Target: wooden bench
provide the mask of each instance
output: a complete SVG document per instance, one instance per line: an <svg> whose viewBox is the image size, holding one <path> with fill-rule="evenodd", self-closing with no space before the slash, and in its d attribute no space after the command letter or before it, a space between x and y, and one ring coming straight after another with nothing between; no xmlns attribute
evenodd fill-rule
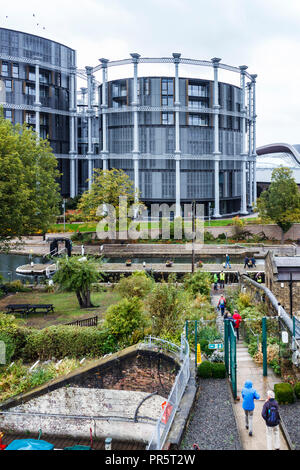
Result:
<svg viewBox="0 0 300 470"><path fill-rule="evenodd" d="M9 311L6 313L13 314L19 314L28 316L29 310L30 305L28 304L10 304L6 306L6 309Z"/></svg>
<svg viewBox="0 0 300 470"><path fill-rule="evenodd" d="M33 313L35 314L42 313L46 314L50 313L54 313L54 308L53 304L30 304L29 307L29 313Z"/></svg>
<svg viewBox="0 0 300 470"><path fill-rule="evenodd" d="M51 312L54 313L54 308L53 304L10 304L5 307L8 311L7 313L15 314L19 314L27 316L27 315L32 313L35 314L42 313L47 314Z"/></svg>

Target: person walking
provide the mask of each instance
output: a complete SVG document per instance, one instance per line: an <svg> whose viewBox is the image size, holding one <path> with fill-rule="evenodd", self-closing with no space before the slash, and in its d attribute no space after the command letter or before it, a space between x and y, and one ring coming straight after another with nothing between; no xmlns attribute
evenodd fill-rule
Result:
<svg viewBox="0 0 300 470"><path fill-rule="evenodd" d="M262 282L262 277L261 273L258 273L256 276L256 280L260 285Z"/></svg>
<svg viewBox="0 0 300 470"><path fill-rule="evenodd" d="M252 265L252 267L256 267L256 261L254 256L253 255L251 259Z"/></svg>
<svg viewBox="0 0 300 470"><path fill-rule="evenodd" d="M222 294L219 300L218 305L219 310L220 308L221 314L223 317L224 315L226 303L226 298L222 295L224 294Z"/></svg>
<svg viewBox="0 0 300 470"><path fill-rule="evenodd" d="M225 280L225 273L222 271L221 271L219 276L220 278L220 288L223 288L224 290Z"/></svg>
<svg viewBox="0 0 300 470"><path fill-rule="evenodd" d="M214 290L218 290L218 277L217 273L215 273L213 278L214 282Z"/></svg>
<svg viewBox="0 0 300 470"><path fill-rule="evenodd" d="M225 261L225 266L223 267L227 268L228 265L231 270L230 259L230 258L228 254L226 254Z"/></svg>
<svg viewBox="0 0 300 470"><path fill-rule="evenodd" d="M254 388L252 382L249 380L247 380L244 385L244 387L242 390L242 395L243 401L242 406L244 410L245 416L245 423L246 429L249 429L249 436L253 436L253 414L255 406L254 401L255 400L259 400L260 396Z"/></svg>
<svg viewBox="0 0 300 470"><path fill-rule="evenodd" d="M237 310L234 310L234 313L232 317L234 321L234 326L237 337L237 340L239 340L239 326L242 320L241 316L240 315Z"/></svg>
<svg viewBox="0 0 300 470"><path fill-rule="evenodd" d="M249 269L249 260L248 256L245 256L244 261L244 270L246 267L246 265Z"/></svg>
<svg viewBox="0 0 300 470"><path fill-rule="evenodd" d="M263 407L262 416L266 423L266 427L267 449L269 450L273 450L273 443L274 445L274 450L280 450L280 440L279 427L280 419L278 403L275 399L275 395L273 391L269 390L267 393L267 399Z"/></svg>

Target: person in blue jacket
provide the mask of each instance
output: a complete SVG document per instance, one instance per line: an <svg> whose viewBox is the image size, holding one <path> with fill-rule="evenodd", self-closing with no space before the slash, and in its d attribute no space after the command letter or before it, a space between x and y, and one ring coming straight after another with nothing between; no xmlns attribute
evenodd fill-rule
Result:
<svg viewBox="0 0 300 470"><path fill-rule="evenodd" d="M243 389L242 390L242 395L243 401L242 406L244 410L245 414L245 421L246 429L249 429L249 436L252 436L253 430L253 414L255 406L254 402L255 398L257 401L260 397L260 396L254 388L252 383L250 380L246 381Z"/></svg>

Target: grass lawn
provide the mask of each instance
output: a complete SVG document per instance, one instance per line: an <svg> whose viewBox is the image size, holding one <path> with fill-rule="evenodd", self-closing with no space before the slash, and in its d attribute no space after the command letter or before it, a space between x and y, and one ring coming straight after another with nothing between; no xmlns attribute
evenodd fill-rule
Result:
<svg viewBox="0 0 300 470"><path fill-rule="evenodd" d="M65 232L96 232L96 223L74 223L72 224L65 224ZM223 219L219 220L204 221L204 227L227 226L232 224L232 219ZM143 230L147 229L155 229L159 228L159 222L141 222L141 229ZM57 231L58 232L63 232L64 224L55 224L51 226L51 232ZM255 223L256 218L245 218L246 223L250 222ZM186 221L185 223L187 227L191 226L191 221Z"/></svg>
<svg viewBox="0 0 300 470"><path fill-rule="evenodd" d="M5 306L9 304L54 304L55 313L46 315L40 314L30 314L27 319L18 317L21 324L38 328L44 328L51 325L71 322L75 320L87 318L98 315L101 318L106 310L109 306L118 302L121 298L119 294L108 288L106 292L94 292L91 297L92 303L98 307L87 309L80 309L75 293L66 292L52 293L48 293L37 291L13 294L6 297L0 301L0 310L5 311Z"/></svg>

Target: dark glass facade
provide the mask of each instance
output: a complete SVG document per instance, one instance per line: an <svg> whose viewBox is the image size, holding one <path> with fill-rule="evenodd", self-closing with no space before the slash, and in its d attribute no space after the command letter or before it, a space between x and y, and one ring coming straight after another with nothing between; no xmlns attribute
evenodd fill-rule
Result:
<svg viewBox="0 0 300 470"><path fill-rule="evenodd" d="M68 195L70 190L68 157L70 149L70 124L69 119L70 97L70 69L76 66L76 55L75 51L61 44L47 39L21 32L0 28L0 79L5 85L5 97L2 101L5 117L9 119L14 123L26 123L36 129L37 120L36 91L36 62L38 58L39 70L39 131L41 139L48 137L54 153L57 157L59 162L59 168L63 175L61 179L61 190L63 195Z"/></svg>
<svg viewBox="0 0 300 470"><path fill-rule="evenodd" d="M175 202L176 184L175 161L174 157L175 147L175 79L168 77L138 77L139 111L138 115L139 149L139 187L142 200L149 204L155 202L166 202L171 204ZM214 159L213 154L214 140L213 101L213 82L199 79L179 78L179 102L185 112L180 112L180 147L181 151L180 174L180 197L182 204L196 200L205 204L206 216L208 212L208 203L214 203ZM219 121L219 138L221 155L219 176L220 208L221 214L239 212L241 203L241 117L238 116L241 108L241 89L228 83L219 83L219 99L221 110ZM108 113L107 136L109 153L108 168L122 168L134 180L134 170L132 157L133 141L133 112L127 110L133 100L133 79L129 78L107 82L108 109L115 112ZM99 145L101 150L103 131L101 118L100 120L100 140ZM99 99L101 104L102 86L99 86Z"/></svg>

